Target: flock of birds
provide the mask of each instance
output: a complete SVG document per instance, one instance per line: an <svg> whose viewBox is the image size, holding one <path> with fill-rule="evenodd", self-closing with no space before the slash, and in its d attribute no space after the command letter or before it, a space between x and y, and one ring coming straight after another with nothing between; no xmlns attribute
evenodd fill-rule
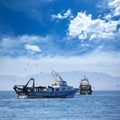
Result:
<svg viewBox="0 0 120 120"><path fill-rule="evenodd" d="M29 68L31 66L30 63L26 63L27 67L25 68L23 69L25 70L21 70L17 72L20 74L22 74L24 72L30 71L29 70L28 66ZM37 62L34 67L38 68L39 66L39 64ZM47 73L47 69L46 71L40 72L39 71L40 74L45 73ZM92 77L96 76L96 72L94 73L93 73ZM118 83L115 87L119 88L120 86ZM74 73L75 76L78 77L78 73ZM93 89L95 89L95 86L92 86ZM97 77L97 80L99 80L99 77ZM15 81L17 80L12 80Z"/></svg>

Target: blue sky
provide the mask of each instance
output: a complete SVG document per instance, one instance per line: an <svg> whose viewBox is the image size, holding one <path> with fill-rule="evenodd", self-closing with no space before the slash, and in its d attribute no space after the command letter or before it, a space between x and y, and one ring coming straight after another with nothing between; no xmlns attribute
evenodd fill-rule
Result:
<svg viewBox="0 0 120 120"><path fill-rule="evenodd" d="M28 64L28 62L31 66L27 72L20 75L23 75L37 73L41 71L47 71L49 72L53 69L60 71L70 71L74 70L87 71L95 71L108 73L116 76L120 76L120 27L120 0L70 0L72 1L64 0L1 0L0 3L0 64L1 68L0 74L6 74L19 75L21 70L22 72ZM36 63L39 66L36 69Z"/></svg>

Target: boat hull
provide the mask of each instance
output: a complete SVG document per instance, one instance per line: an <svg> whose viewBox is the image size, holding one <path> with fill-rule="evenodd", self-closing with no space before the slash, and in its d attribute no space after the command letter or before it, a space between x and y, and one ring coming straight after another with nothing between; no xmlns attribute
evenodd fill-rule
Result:
<svg viewBox="0 0 120 120"><path fill-rule="evenodd" d="M51 92L30 92L27 94L22 93L18 93L18 97L21 98L70 98L75 97L73 96L77 93L78 89L76 88L74 89L69 91L65 91Z"/></svg>
<svg viewBox="0 0 120 120"><path fill-rule="evenodd" d="M80 94L86 94L91 95L92 93L91 85L81 85L80 88Z"/></svg>

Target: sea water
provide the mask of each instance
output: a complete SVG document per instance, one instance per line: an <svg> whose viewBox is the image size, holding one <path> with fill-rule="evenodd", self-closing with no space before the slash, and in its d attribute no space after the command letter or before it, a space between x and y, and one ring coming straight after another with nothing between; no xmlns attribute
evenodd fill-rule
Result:
<svg viewBox="0 0 120 120"><path fill-rule="evenodd" d="M94 91L92 95L78 95L78 94L73 98L61 98L50 99L52 98L46 99L18 99L18 98L15 92L9 91L1 91L0 94L0 120L120 120L120 91Z"/></svg>

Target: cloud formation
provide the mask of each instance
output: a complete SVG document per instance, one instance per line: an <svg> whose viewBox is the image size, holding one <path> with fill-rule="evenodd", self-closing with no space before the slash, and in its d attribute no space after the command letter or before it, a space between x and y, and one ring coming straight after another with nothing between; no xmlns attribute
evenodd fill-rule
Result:
<svg viewBox="0 0 120 120"><path fill-rule="evenodd" d="M113 16L120 16L120 0L113 0L109 2L108 6L112 8Z"/></svg>
<svg viewBox="0 0 120 120"><path fill-rule="evenodd" d="M30 50L34 52L41 52L41 49L36 45L34 45L26 44L25 47L27 50Z"/></svg>
<svg viewBox="0 0 120 120"><path fill-rule="evenodd" d="M61 14L59 13L56 15L52 14L54 15L51 15L52 19L62 19L60 20L70 17L72 17L72 14L70 9L69 8L66 12Z"/></svg>
<svg viewBox="0 0 120 120"><path fill-rule="evenodd" d="M114 17L118 17L119 20L120 14L120 0L107 0L109 1L105 0L101 0L99 3L98 5L97 3L97 8L100 10L99 13L103 14L104 11L104 17L106 20L110 20L114 18Z"/></svg>
<svg viewBox="0 0 120 120"><path fill-rule="evenodd" d="M48 45L49 41L51 38L50 36L46 36L44 37L36 35L30 35L24 34L26 35L12 36L13 35L2 36L0 39L0 48L1 46L0 52L0 56L4 56L17 57L23 56L30 57L32 53L33 58L34 57L37 56L41 50L39 47L40 46L42 46L43 50L47 48L43 48ZM30 52L26 52L27 49Z"/></svg>
<svg viewBox="0 0 120 120"><path fill-rule="evenodd" d="M84 11L84 13L80 12L78 12L77 16L72 20L70 22L68 30L68 35L75 37L78 37L80 40L87 39L87 38L91 40L96 39L100 39L113 38L115 34L117 31L117 26L119 23L119 21L107 21L100 19L92 19L92 15L91 14L87 15Z"/></svg>

